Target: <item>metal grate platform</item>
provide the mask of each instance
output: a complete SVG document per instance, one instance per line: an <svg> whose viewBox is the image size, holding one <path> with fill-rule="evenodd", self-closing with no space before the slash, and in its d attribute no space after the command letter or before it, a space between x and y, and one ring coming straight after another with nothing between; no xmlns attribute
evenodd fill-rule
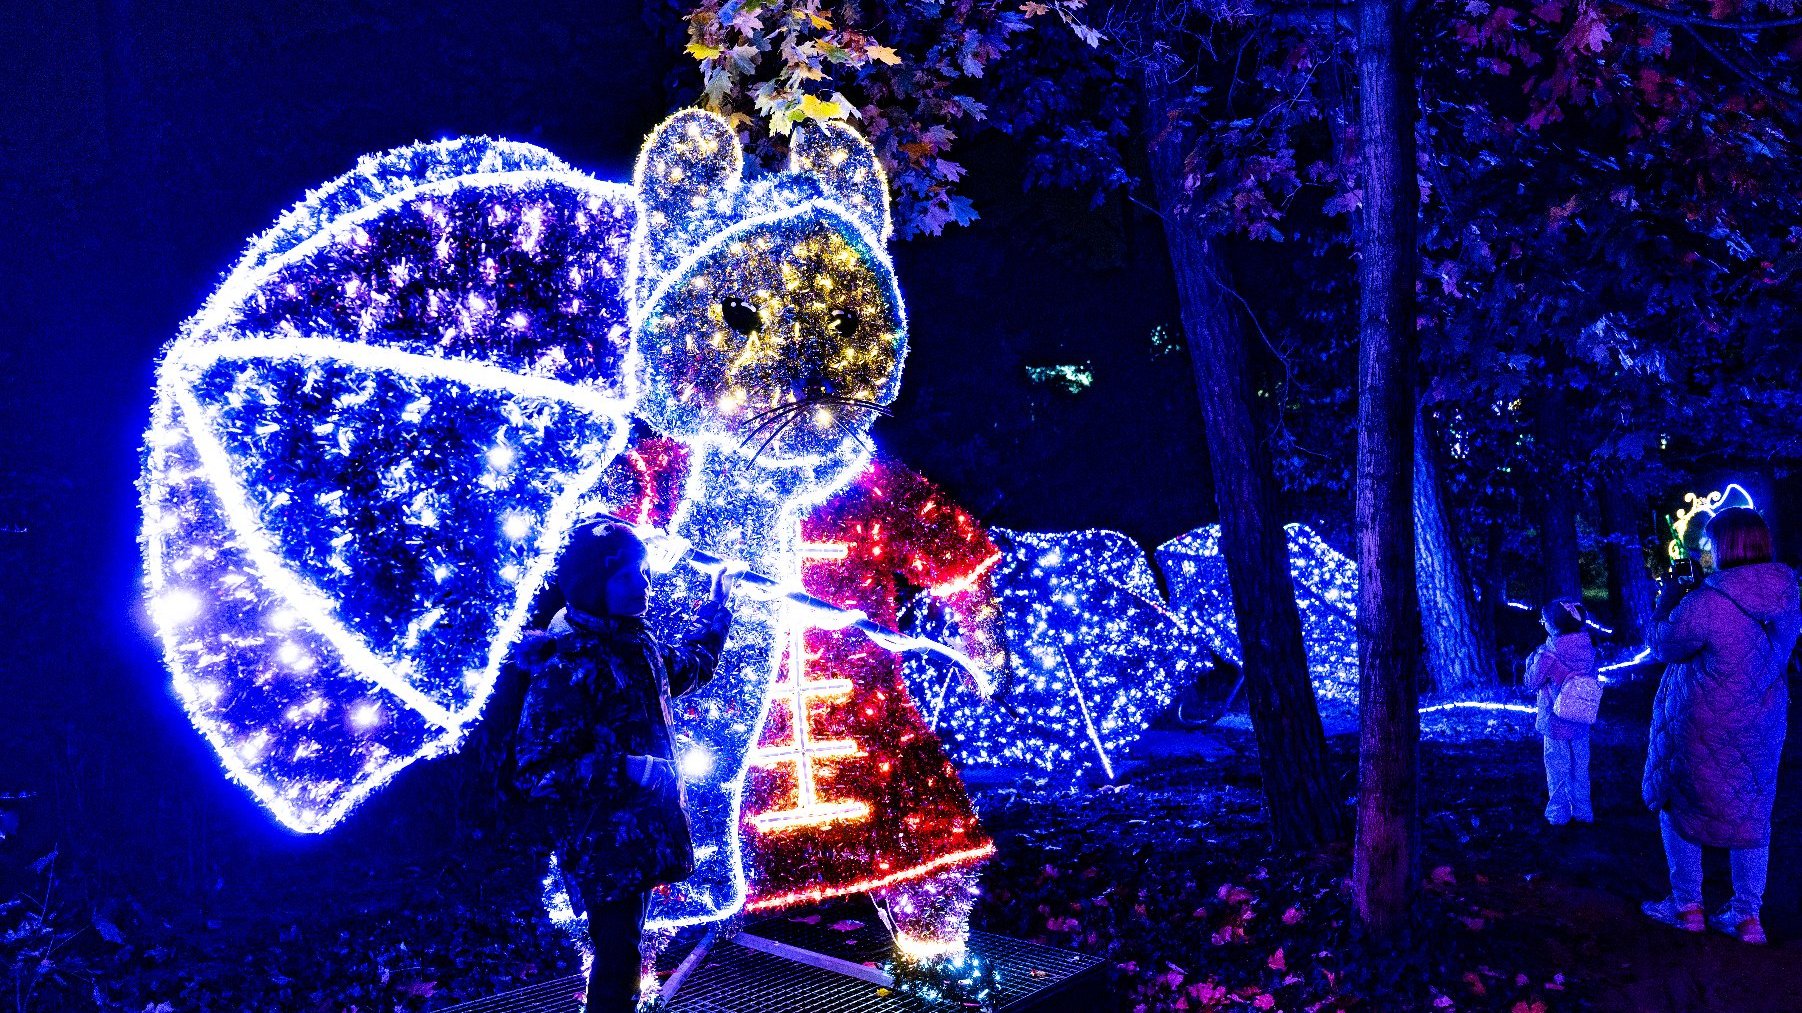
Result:
<svg viewBox="0 0 1802 1013"><path fill-rule="evenodd" d="M1102 959L1082 953L1031 943L1005 936L973 931L970 938L970 948L997 969L997 1009L1003 1013L1030 1010L1060 994L1072 997L1080 991L1093 1000L1093 1005L1080 1004L1075 1008L1101 1008L1100 994L1105 982L1101 973Z"/></svg>
<svg viewBox="0 0 1802 1013"><path fill-rule="evenodd" d="M584 977L578 973L447 1008L439 1013L536 1013L573 1013L578 1010L577 997L585 986Z"/></svg>
<svg viewBox="0 0 1802 1013"><path fill-rule="evenodd" d="M857 927L831 928L859 918L843 909L822 912L818 923L791 916L770 917L746 927L745 933L758 939L717 943L697 962L668 1007L668 1013L932 1013L932 1008L917 998L854 975L828 969L834 959L854 965L847 972L889 959L890 943L874 915ZM971 932L970 949L994 968L997 981L996 1006L999 1013L1027 1013L1058 999L1066 1008L1085 1009L1105 1007L1100 958L984 932ZM584 985L580 975L573 975L450 1008L440 1013L580 1013L574 998ZM794 959L766 951L760 940L769 940L833 958L821 961Z"/></svg>
<svg viewBox="0 0 1802 1013"><path fill-rule="evenodd" d="M746 924L744 931L767 939L860 964L879 964L892 958L893 940L880 920L874 904L864 895L830 901L798 911L786 911L764 916Z"/></svg>
<svg viewBox="0 0 1802 1013"><path fill-rule="evenodd" d="M670 1013L929 1013L931 1008L912 997L875 984L736 945L728 945L715 950L691 976L669 1006Z"/></svg>

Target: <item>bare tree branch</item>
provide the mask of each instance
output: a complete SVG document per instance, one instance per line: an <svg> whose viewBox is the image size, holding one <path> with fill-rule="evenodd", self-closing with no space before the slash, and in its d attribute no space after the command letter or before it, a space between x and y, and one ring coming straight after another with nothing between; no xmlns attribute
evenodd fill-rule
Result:
<svg viewBox="0 0 1802 1013"><path fill-rule="evenodd" d="M1684 31L1703 49L1769 101L1790 123L1797 122L1797 108L1793 99L1777 91L1755 73L1739 64L1719 48L1706 40L1694 27L1683 25Z"/></svg>
<svg viewBox="0 0 1802 1013"><path fill-rule="evenodd" d="M1802 25L1802 17L1796 17L1761 21L1731 22L1669 10L1633 0L1606 0L1612 4L1636 11L1649 17L1675 24L1741 32L1755 32L1764 29Z"/></svg>

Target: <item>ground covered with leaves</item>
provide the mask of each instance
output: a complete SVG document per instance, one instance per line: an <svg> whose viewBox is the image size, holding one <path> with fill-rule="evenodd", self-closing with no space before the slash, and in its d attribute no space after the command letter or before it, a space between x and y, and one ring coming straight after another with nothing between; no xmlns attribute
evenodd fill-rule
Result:
<svg viewBox="0 0 1802 1013"><path fill-rule="evenodd" d="M1472 716L1470 742L1439 725L1422 750L1423 874L1417 929L1389 946L1362 939L1350 914L1348 848L1301 856L1273 850L1262 818L1249 737L1217 731L1209 755L1153 758L1132 769L1119 784L1088 791L983 790L978 802L999 843L976 918L979 927L1103 956L1117 1010L1497 1010L1520 1013L1572 1010L1802 1010L1802 995L1789 985L1802 970L1802 871L1784 857L1802 850L1802 815L1791 791L1782 793L1766 921L1775 945L1758 950L1719 936L1688 937L1643 922L1636 905L1665 887L1655 824L1636 799L1643 752L1643 691L1617 693L1594 753L1598 824L1550 829L1539 818L1543 789L1537 739L1520 734L1525 717ZM576 957L538 910L538 868L520 835L440 817L399 799L374 802L333 835L277 844L223 840L205 856L132 857L124 863L98 842L69 843L32 865L19 851L31 834L9 836L0 954L7 962L4 1003L22 1010L224 1011L283 1010L358 1013L430 1011L573 972ZM1353 738L1337 735L1332 742L1350 799ZM1709 900L1725 900L1725 872L1710 861ZM396 789L428 793L436 784L428 774Z"/></svg>

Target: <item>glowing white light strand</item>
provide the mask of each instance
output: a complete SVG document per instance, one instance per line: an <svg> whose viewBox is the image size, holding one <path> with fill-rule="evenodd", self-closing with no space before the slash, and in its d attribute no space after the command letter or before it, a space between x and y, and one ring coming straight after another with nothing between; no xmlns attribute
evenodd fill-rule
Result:
<svg viewBox="0 0 1802 1013"><path fill-rule="evenodd" d="M1473 710L1530 714L1537 714L1537 709L1534 705L1523 703L1495 701L1468 700L1470 701L1452 701L1423 706L1419 709L1419 713L1424 715L1455 710Z"/></svg>
<svg viewBox="0 0 1802 1013"><path fill-rule="evenodd" d="M1592 619L1585 619L1584 624L1606 636L1614 635L1614 630L1599 623ZM1519 610L1536 613L1541 611L1530 604L1509 600L1504 603L1509 607Z"/></svg>

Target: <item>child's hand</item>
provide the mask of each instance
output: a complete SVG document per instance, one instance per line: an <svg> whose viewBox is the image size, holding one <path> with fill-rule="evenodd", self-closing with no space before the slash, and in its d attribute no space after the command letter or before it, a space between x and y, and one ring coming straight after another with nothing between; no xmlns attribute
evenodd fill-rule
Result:
<svg viewBox="0 0 1802 1013"><path fill-rule="evenodd" d="M743 570L732 564L725 564L715 571L713 584L711 589L710 604L724 606L728 600Z"/></svg>

